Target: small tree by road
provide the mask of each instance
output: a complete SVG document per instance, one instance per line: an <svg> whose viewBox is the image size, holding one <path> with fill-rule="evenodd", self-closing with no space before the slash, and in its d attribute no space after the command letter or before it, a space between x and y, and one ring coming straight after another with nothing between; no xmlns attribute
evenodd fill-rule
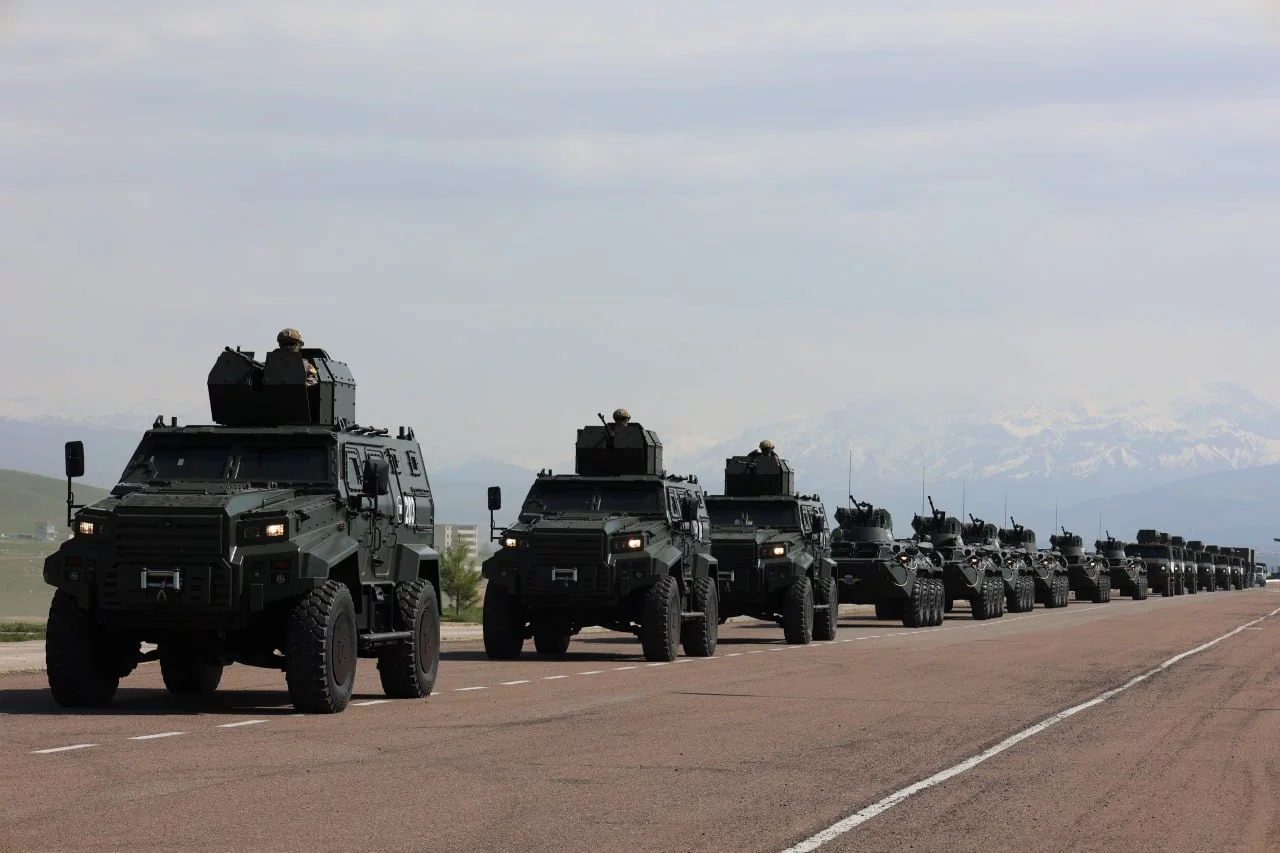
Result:
<svg viewBox="0 0 1280 853"><path fill-rule="evenodd" d="M482 574L476 565L476 561L464 541L455 541L445 548L441 555L440 568L441 591L448 598L455 615L474 606L479 602Z"/></svg>

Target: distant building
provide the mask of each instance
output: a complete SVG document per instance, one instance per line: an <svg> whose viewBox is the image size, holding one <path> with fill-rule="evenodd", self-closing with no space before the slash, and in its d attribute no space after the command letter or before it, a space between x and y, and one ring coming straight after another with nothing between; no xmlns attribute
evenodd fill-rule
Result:
<svg viewBox="0 0 1280 853"><path fill-rule="evenodd" d="M435 525L436 531L436 547L438 551L443 551L454 543L460 541L466 543L470 555L474 557L478 555L478 525L442 524L438 523Z"/></svg>
<svg viewBox="0 0 1280 853"><path fill-rule="evenodd" d="M40 522L35 525L35 529L34 538L40 541L57 541L57 528L55 524L51 522Z"/></svg>

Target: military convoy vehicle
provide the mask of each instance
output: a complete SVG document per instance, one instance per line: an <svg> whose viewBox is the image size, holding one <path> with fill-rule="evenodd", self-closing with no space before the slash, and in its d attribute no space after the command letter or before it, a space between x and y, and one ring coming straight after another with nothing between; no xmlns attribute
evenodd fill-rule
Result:
<svg viewBox="0 0 1280 853"><path fill-rule="evenodd" d="M944 593L944 610L949 613L955 600L969 600L974 620L984 620L1004 616L1005 607L1005 587L1003 567L997 563L989 545L974 547L967 545L963 537L963 526L959 520L935 508L931 495L928 499L931 513L929 517L914 514L912 524L916 541L933 545L933 561L943 569Z"/></svg>
<svg viewBox="0 0 1280 853"><path fill-rule="evenodd" d="M158 660L165 686L175 696L198 696L216 691L228 663L282 669L294 707L303 712L340 713L351 699L358 658L376 658L385 695L406 698L426 697L434 688L439 657L439 558L434 546L434 504L422 453L411 428L397 434L355 424L355 382L347 367L320 349L277 349L258 362L253 353L227 348L216 360L207 381L213 426L182 426L159 418L144 435L109 496L88 506L75 505L71 481L84 473L83 443L67 443L68 521L74 535L44 562L44 579L56 589L49 612L46 651L48 681L55 701L69 707L109 705L121 682L140 662ZM140 644L158 646L144 655Z"/></svg>
<svg viewBox="0 0 1280 853"><path fill-rule="evenodd" d="M1203 548L1206 558L1212 561L1215 581L1214 585L1216 590L1231 590L1231 575L1228 555L1223 552L1220 546L1208 545Z"/></svg>
<svg viewBox="0 0 1280 853"><path fill-rule="evenodd" d="M1204 543L1200 541L1189 541L1185 550L1187 562L1193 564L1195 571L1195 582L1198 589L1210 592L1215 592L1217 588L1215 568L1212 560L1212 556L1206 552Z"/></svg>
<svg viewBox="0 0 1280 853"><path fill-rule="evenodd" d="M1248 583L1247 578L1252 574L1254 561L1254 550L1249 548L1237 547L1226 548L1231 558L1230 562L1233 588L1240 590L1245 589Z"/></svg>
<svg viewBox="0 0 1280 853"><path fill-rule="evenodd" d="M835 515L838 526L832 537L832 556L837 565L839 599L842 603L874 605L877 618L901 620L905 627L927 627L940 625L944 622L945 596L942 566L931 559L934 552L932 543L893 539L892 518L887 510L850 498L850 506L836 508Z"/></svg>
<svg viewBox="0 0 1280 853"><path fill-rule="evenodd" d="M1163 597L1170 597L1175 595L1181 583L1180 567L1176 563L1168 534L1152 529L1139 529L1136 543L1124 546L1126 556L1140 558L1146 566L1150 589L1160 592Z"/></svg>
<svg viewBox="0 0 1280 853"><path fill-rule="evenodd" d="M965 544L992 561L994 573L1000 577L1004 601L1001 608L1002 612L1021 612L1034 606L1034 583L1029 564L1018 552L1007 551L1002 542L998 527L970 514L968 524L962 524L961 535Z"/></svg>
<svg viewBox="0 0 1280 853"><path fill-rule="evenodd" d="M1181 568L1182 584L1178 594L1198 594L1197 576L1198 568L1194 560L1188 551L1184 537L1180 536L1172 536L1170 541L1173 548L1174 556Z"/></svg>
<svg viewBox="0 0 1280 853"><path fill-rule="evenodd" d="M718 565L721 621L741 614L780 624L788 644L807 644L813 640L834 640L838 625L839 602L825 509L818 495L797 495L792 467L774 452L771 442L762 442L759 451L726 459L724 494L706 497L711 527L711 549Z"/></svg>
<svg viewBox="0 0 1280 853"><path fill-rule="evenodd" d="M1031 610L1036 602L1041 603L1047 608L1066 607L1069 601L1070 578L1068 563L1056 546L1049 549L1038 549L1036 533L1019 524L1011 517L1010 522L1012 527L999 530L999 537L1008 554L1016 555L1030 571L1031 595L1029 605L1022 610Z"/></svg>
<svg viewBox="0 0 1280 853"><path fill-rule="evenodd" d="M646 660L674 661L680 644L689 656L712 657L718 641L719 605L717 562L712 555L705 493L695 476L668 475L663 468L662 444L657 434L631 421L625 410L617 410L612 423L578 429L574 475L540 471L525 498L516 521L498 535L502 548L481 565L487 583L483 606L483 631L485 654L494 659L518 658L525 640L532 637L538 655L565 654L573 636L586 627L597 625L638 635ZM489 511L501 510L501 491L489 488Z"/></svg>
<svg viewBox="0 0 1280 853"><path fill-rule="evenodd" d="M1077 601L1090 601L1096 603L1104 603L1110 601L1112 588L1112 573L1108 560L1100 554L1090 554L1085 551L1082 537L1069 531L1063 526L1061 534L1051 535L1051 541L1067 562L1069 575L1069 586Z"/></svg>
<svg viewBox="0 0 1280 853"><path fill-rule="evenodd" d="M1106 539L1095 540L1096 559L1103 560L1108 569L1112 588L1124 594L1128 594L1133 600L1145 600L1149 593L1148 574L1146 564L1141 558L1129 555L1127 551L1128 543L1112 538L1108 530Z"/></svg>

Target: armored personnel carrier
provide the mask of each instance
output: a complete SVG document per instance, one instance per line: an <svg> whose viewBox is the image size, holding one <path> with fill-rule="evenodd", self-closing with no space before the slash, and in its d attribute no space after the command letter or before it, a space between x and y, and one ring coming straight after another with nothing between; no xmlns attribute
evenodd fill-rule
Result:
<svg viewBox="0 0 1280 853"><path fill-rule="evenodd" d="M1215 568L1212 559L1212 555L1207 553L1203 541L1189 541L1185 549L1186 561L1194 565L1197 589L1213 592L1217 589Z"/></svg>
<svg viewBox="0 0 1280 853"><path fill-rule="evenodd" d="M795 490L794 473L789 463L775 454L771 443L762 442L760 451L726 459L724 494L706 497L711 527L712 554L718 563L720 591L720 620L742 615L779 623L789 644L808 644L812 639L832 640L837 632L839 604L825 508L817 495L798 495Z"/></svg>
<svg viewBox="0 0 1280 853"><path fill-rule="evenodd" d="M945 593L944 610L949 612L954 601L963 599L970 602L974 620L984 620L1003 616L1005 608L1004 580L1001 566L997 564L989 546L974 547L967 545L963 537L963 526L959 520L936 508L929 496L930 517L914 515L912 525L917 542L930 543L933 547L933 561L942 567Z"/></svg>
<svg viewBox="0 0 1280 853"><path fill-rule="evenodd" d="M1032 609L1037 601L1049 608L1063 607L1068 605L1069 576L1067 562L1056 549L1042 550L1037 548L1037 538L1035 532L1019 524L1011 517L1011 528L1002 528L999 532L999 538L1008 556L1022 563L1030 574L1030 599L1023 611Z"/></svg>
<svg viewBox="0 0 1280 853"><path fill-rule="evenodd" d="M355 424L355 382L347 367L320 349L274 350L261 363L250 353L228 348L217 358L207 380L213 426L181 426L159 418L145 434L109 496L89 506L75 506L70 481L84 472L83 444L67 443L68 521L75 535L44 562L44 579L57 589L51 605L46 645L48 682L57 703L72 707L109 705L120 683L140 662L158 659L165 686L173 695L207 695L217 689L225 666L233 662L283 670L293 706L302 712L342 712L351 698L358 658L375 658L386 695L414 699L434 690L439 654L439 557L434 548L434 504L421 449L410 428L396 434ZM141 643L155 643L156 651L141 654Z"/></svg>
<svg viewBox="0 0 1280 853"><path fill-rule="evenodd" d="M1146 563L1141 558L1127 554L1128 543L1112 538L1108 530L1106 539L1095 540L1095 547L1097 558L1104 561L1109 571L1112 588L1130 596L1134 600L1143 600L1148 597L1149 587Z"/></svg>
<svg viewBox="0 0 1280 853"><path fill-rule="evenodd" d="M1196 594L1198 590L1197 577L1198 568L1188 552L1186 546L1186 540L1181 536L1172 536L1170 541L1173 549L1174 557L1181 569L1182 584L1177 594Z"/></svg>
<svg viewBox="0 0 1280 853"><path fill-rule="evenodd" d="M539 473L522 504L517 520L498 535L502 548L483 563L482 572L487 581L483 614L484 648L490 659L519 658L525 639L532 637L538 655L562 655L581 628L597 625L638 635L646 660L674 661L681 643L689 656L712 657L718 640L717 560L712 556L705 494L696 477L665 473L660 438L619 410L613 422L577 430L575 474ZM490 512L501 509L501 490L489 488Z"/></svg>
<svg viewBox="0 0 1280 853"><path fill-rule="evenodd" d="M1254 549L1239 547L1232 547L1225 549L1230 556L1231 582L1234 589L1241 590L1245 589L1248 583L1247 578L1253 572L1254 558Z"/></svg>
<svg viewBox="0 0 1280 853"><path fill-rule="evenodd" d="M961 535L965 544L992 561L994 573L1000 577L1003 597L1002 611L1019 612L1034 606L1034 582L1031 578L1029 567L1020 552L1006 550L1001 540L998 527L970 514L968 524L962 524Z"/></svg>
<svg viewBox="0 0 1280 853"><path fill-rule="evenodd" d="M932 543L893 539L892 518L887 510L856 500L850 495L850 506L837 508L834 513L839 527L833 534L832 555L836 562L840 602L875 606L876 618L902 620L904 627L924 627L941 625L944 620L945 593L942 567L932 561L933 548Z"/></svg>
<svg viewBox="0 0 1280 853"><path fill-rule="evenodd" d="M1175 561L1169 535L1153 529L1139 529L1137 536L1137 543L1124 546L1126 556L1140 558L1146 566L1150 588L1161 593L1162 597L1170 597L1176 594L1181 582L1181 574Z"/></svg>
<svg viewBox="0 0 1280 853"><path fill-rule="evenodd" d="M1082 537L1069 531L1064 527L1061 534L1051 536L1051 542L1066 561L1070 578L1069 585L1077 601L1091 601L1095 603L1110 602L1112 585L1110 568L1106 559L1098 555L1085 552Z"/></svg>
<svg viewBox="0 0 1280 853"><path fill-rule="evenodd" d="M1204 549L1205 556L1213 562L1215 582L1215 590L1231 590L1231 574L1229 556L1217 545L1207 545Z"/></svg>

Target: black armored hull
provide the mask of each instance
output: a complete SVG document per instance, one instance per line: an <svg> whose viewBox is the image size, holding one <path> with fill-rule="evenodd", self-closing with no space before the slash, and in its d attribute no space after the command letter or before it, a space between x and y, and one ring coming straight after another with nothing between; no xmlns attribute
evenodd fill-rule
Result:
<svg viewBox="0 0 1280 853"><path fill-rule="evenodd" d="M916 567L909 563L905 564L896 559L888 560L880 558L835 556L836 572L840 603L869 605L883 600L908 599L917 574Z"/></svg>

